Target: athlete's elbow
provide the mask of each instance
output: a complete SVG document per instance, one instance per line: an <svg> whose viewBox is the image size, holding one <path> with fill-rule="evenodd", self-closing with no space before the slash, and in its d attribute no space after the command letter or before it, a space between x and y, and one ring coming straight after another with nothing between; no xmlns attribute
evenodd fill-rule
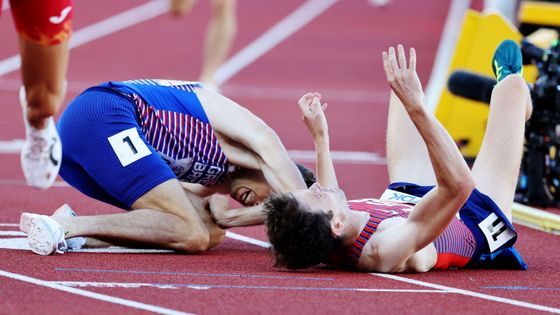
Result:
<svg viewBox="0 0 560 315"><path fill-rule="evenodd" d="M469 174L468 178L462 185L462 193L466 195L467 199L476 187L476 183L473 177Z"/></svg>
<svg viewBox="0 0 560 315"><path fill-rule="evenodd" d="M464 195L467 199L475 188L476 184L476 183L473 177L469 170L469 171L465 172L466 173L461 176L460 182L457 189L458 190L458 194Z"/></svg>
<svg viewBox="0 0 560 315"><path fill-rule="evenodd" d="M471 193L475 186L475 181L466 165L464 168L457 168L451 169L449 173L445 176L441 176L438 181L438 187L442 194L451 197L460 196Z"/></svg>
<svg viewBox="0 0 560 315"><path fill-rule="evenodd" d="M458 177L446 187L449 195L457 199L467 199L475 188L476 183L475 183L474 179L470 173L471 172L466 172Z"/></svg>

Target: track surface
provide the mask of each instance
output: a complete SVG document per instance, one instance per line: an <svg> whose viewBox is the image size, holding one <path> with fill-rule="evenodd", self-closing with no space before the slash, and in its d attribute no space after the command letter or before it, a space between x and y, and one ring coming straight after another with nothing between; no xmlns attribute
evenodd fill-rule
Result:
<svg viewBox="0 0 560 315"><path fill-rule="evenodd" d="M17 98L20 73L5 62L18 53L10 14L5 11L0 20L0 129L0 224L0 314L19 314L164 313L288 314L384 312L389 313L493 313L524 314L530 312L560 312L558 296L560 238L520 226L518 246L530 268L527 272L472 270L447 271L391 276L352 273L319 268L297 272L274 269L266 248L232 238L216 249L202 255L180 255L169 253L73 253L43 258L24 250L6 249L6 244L24 243L15 226L22 210L48 214L62 203L69 203L81 216L120 211L83 196L60 181L48 191L37 191L25 186L19 166L19 155L6 147L24 135ZM307 154L314 147L298 117L295 101L306 91L320 91L329 105L328 115L333 150L368 153L367 157L352 161L348 152L335 162L339 178L349 198L380 195L387 183L384 146L388 92L382 71L381 50L400 42L416 48L419 56L418 72L426 85L448 8L440 1L394 0L387 8L373 8L366 0L314 1L291 0L281 1L242 0L238 5L239 33L232 55L236 55L296 10L306 10L304 15L310 17L322 5L324 10L277 44L238 68L222 68L223 92L261 117L278 132L289 151L306 151L294 158L313 168ZM103 81L142 78L196 79L200 66L202 40L209 13L208 2L200 1L188 17L176 21L165 13L165 3L130 0L115 0L105 7L94 1L75 1L75 38L84 39L72 49L68 75L69 89L66 103L85 88ZM90 39L84 30L112 16L111 33ZM266 242L263 227L233 229L235 233ZM114 23L125 18L121 13L134 9L129 25L120 29ZM142 22L141 14L153 15ZM290 18L288 26L297 24Z"/></svg>

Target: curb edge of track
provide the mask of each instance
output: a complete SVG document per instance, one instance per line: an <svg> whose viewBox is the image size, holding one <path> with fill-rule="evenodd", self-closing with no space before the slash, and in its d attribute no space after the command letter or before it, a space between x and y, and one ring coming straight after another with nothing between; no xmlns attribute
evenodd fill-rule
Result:
<svg viewBox="0 0 560 315"><path fill-rule="evenodd" d="M515 224L516 223L534 228L542 231L560 235L560 215L555 214L547 211L538 209L517 203L514 203L512 209L512 213Z"/></svg>

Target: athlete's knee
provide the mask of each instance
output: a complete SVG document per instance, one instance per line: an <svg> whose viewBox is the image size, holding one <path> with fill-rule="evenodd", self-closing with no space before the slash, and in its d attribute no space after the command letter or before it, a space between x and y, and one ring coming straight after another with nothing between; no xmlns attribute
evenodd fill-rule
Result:
<svg viewBox="0 0 560 315"><path fill-rule="evenodd" d="M492 105L500 106L501 105L510 107L516 105L525 107L525 115L526 121L531 116L532 110L532 105L529 87L526 81L522 76L513 74L508 76L497 84L494 89L492 93L492 98L500 96L507 96L507 100L515 100L513 105L511 101L503 104L497 103Z"/></svg>
<svg viewBox="0 0 560 315"><path fill-rule="evenodd" d="M207 229L203 226L193 226L193 224L182 224L176 227L176 239L173 243L173 249L180 252L189 253L195 253L204 251L209 249L211 244L210 234Z"/></svg>
<svg viewBox="0 0 560 315"><path fill-rule="evenodd" d="M506 93L509 95L522 95L529 96L530 94L529 88L527 83L523 77L519 75L513 74L509 75L497 84L494 89L492 93Z"/></svg>

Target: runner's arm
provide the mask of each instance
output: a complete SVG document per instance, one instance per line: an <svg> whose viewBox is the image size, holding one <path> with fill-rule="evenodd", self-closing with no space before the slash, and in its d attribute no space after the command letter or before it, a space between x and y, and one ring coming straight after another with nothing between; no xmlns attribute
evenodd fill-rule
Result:
<svg viewBox="0 0 560 315"><path fill-rule="evenodd" d="M317 180L321 186L331 188L338 188L338 184L330 150L328 126L324 112L327 107L327 103L321 104L321 95L317 93L306 93L298 102L302 118L312 137L315 145L317 169Z"/></svg>
<svg viewBox="0 0 560 315"><path fill-rule="evenodd" d="M405 223L383 233L378 240L378 254L384 261L380 271L389 271L393 268L400 266L415 253L426 246L437 238L449 224L460 208L468 198L475 185L469 169L454 142L440 123L425 108L423 101L424 96L420 82L415 69L416 56L413 48L410 53L410 64L408 68L403 46L399 45L398 50L398 64L394 49L390 48L389 53L383 52L383 62L387 79L392 89L402 102L409 116L426 144L432 165L435 173L437 185L415 206Z"/></svg>
<svg viewBox="0 0 560 315"><path fill-rule="evenodd" d="M232 164L245 168L262 170L264 177L275 192L282 193L307 188L300 173L296 166L288 156L287 152L278 136L266 123L246 109L229 100L222 102L219 107L206 107L208 116L211 120L212 127L219 139L225 154Z"/></svg>
<svg viewBox="0 0 560 315"><path fill-rule="evenodd" d="M266 217L264 210L264 203L249 207L230 209L224 207L220 205L210 205L210 209L213 217L217 224L222 228L240 227L258 225L264 224Z"/></svg>

